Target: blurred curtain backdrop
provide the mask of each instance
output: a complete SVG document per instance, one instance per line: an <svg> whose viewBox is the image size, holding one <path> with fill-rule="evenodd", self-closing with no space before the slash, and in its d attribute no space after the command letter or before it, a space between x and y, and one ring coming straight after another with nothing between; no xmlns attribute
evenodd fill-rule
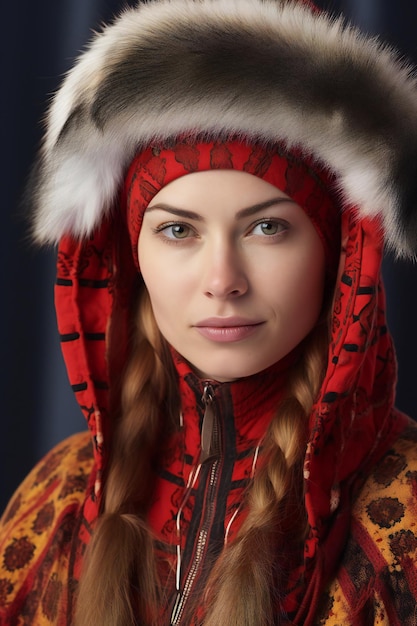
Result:
<svg viewBox="0 0 417 626"><path fill-rule="evenodd" d="M22 191L42 133L41 121L49 97L59 85L61 78L90 37L91 30L108 20L122 8L137 3L118 0L42 0L38 2L23 0L23 2L4 2L2 8L1 66L2 96L1 100L2 190L1 210L3 217L0 234L2 305L0 309L1 332L0 355L0 395L2 402L0 428L0 512L4 507L13 491L31 468L53 445L72 433L86 427L69 387L58 341L53 303L54 265L55 251L35 249L29 242ZM389 323L396 342L400 369L397 403L400 408L417 417L417 404L414 391L415 368L414 357L417 347L417 333L415 321L417 313L417 267L387 259L384 268L388 294ZM406 0L322 0L317 2L321 7L337 13L342 11L369 33L379 34L411 59L417 60L416 33L417 4Z"/></svg>

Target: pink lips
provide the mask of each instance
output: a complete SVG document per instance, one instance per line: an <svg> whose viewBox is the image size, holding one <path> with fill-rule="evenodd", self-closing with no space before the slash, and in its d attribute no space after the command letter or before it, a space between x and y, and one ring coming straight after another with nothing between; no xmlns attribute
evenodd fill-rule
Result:
<svg viewBox="0 0 417 626"><path fill-rule="evenodd" d="M262 321L252 320L235 316L224 318L215 317L205 319L193 325L199 333L206 338L219 343L236 342L247 338L254 334L263 323Z"/></svg>

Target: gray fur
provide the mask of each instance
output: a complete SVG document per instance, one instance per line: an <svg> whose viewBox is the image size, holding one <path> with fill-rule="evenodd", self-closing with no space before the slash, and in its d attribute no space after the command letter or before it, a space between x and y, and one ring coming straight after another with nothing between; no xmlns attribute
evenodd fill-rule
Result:
<svg viewBox="0 0 417 626"><path fill-rule="evenodd" d="M317 14L292 1L262 0L160 0L124 12L118 20L99 34L64 82L52 105L33 194L36 206L35 233L38 240L57 242L64 233L84 238L95 229L111 206L131 157L140 147L152 141L165 139L185 132L213 137L232 134L300 146L336 172L345 202L357 205L361 216L382 214L388 243L399 255L413 255L417 247L417 84L408 67L401 63L392 51L328 16Z"/></svg>

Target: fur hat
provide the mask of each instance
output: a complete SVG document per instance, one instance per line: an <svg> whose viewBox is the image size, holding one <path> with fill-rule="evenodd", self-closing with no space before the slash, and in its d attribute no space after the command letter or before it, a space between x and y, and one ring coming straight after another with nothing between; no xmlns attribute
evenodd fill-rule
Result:
<svg viewBox="0 0 417 626"><path fill-rule="evenodd" d="M369 39L339 20L291 0L157 0L128 10L96 37L63 83L50 108L44 143L29 186L35 204L34 233L39 242L57 242L66 233L78 238L89 236L111 209L128 166L137 150L155 141L163 141L185 133L209 139L239 136L267 143L280 141L309 153L335 173L345 205L357 207L359 216L381 215L388 244L399 256L414 255L417 245L417 85L409 66L401 62L393 51L373 39Z"/></svg>

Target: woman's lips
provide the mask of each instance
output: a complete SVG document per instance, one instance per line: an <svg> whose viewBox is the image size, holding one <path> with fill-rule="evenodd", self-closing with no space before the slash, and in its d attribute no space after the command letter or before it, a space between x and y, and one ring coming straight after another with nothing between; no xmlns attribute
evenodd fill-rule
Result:
<svg viewBox="0 0 417 626"><path fill-rule="evenodd" d="M264 322L263 321L251 320L239 317L230 317L226 318L209 318L201 321L194 325L197 331L206 338L219 343L236 342L247 338L254 334Z"/></svg>

